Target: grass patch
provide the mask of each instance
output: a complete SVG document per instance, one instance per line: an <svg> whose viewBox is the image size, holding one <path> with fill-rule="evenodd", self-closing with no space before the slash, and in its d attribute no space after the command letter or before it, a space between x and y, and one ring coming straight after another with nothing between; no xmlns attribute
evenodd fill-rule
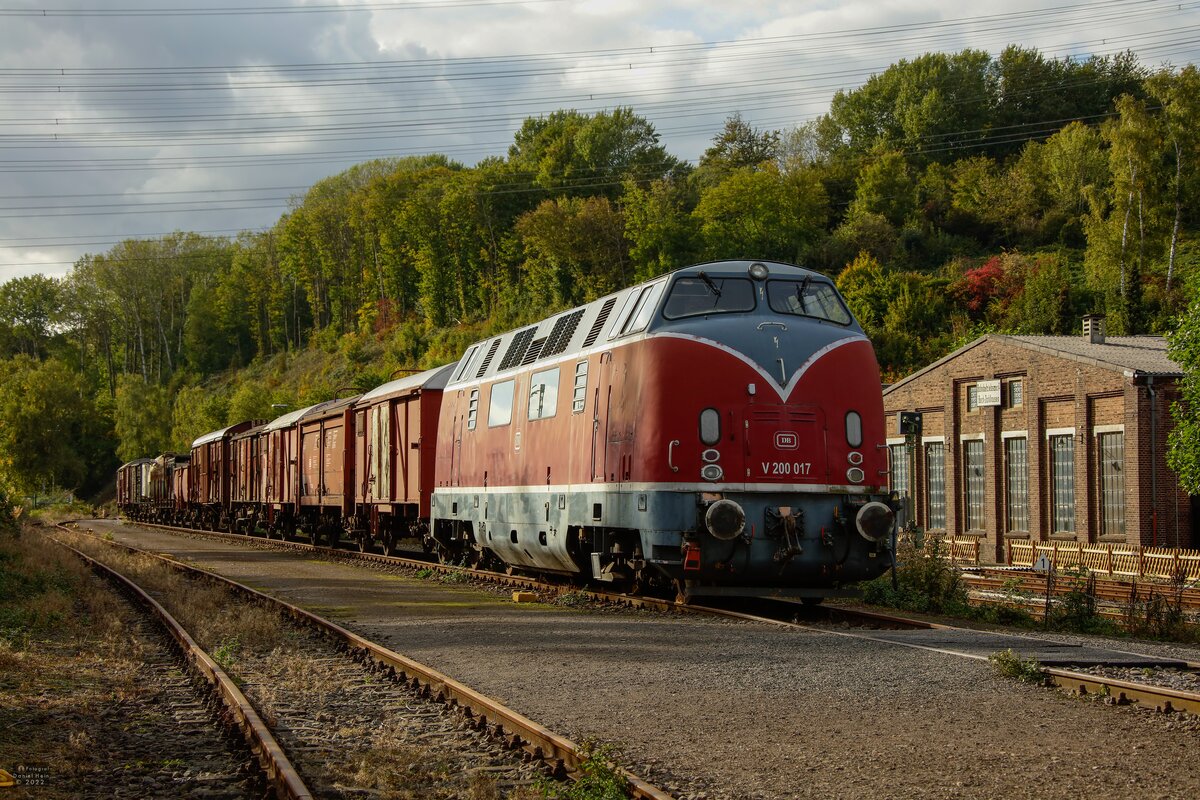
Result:
<svg viewBox="0 0 1200 800"><path fill-rule="evenodd" d="M959 571L945 555L940 537L915 538L898 543L894 584L892 574L885 574L863 585L863 599L867 603L921 613L949 614L959 616L970 616L972 612L968 600L966 587Z"/></svg>
<svg viewBox="0 0 1200 800"><path fill-rule="evenodd" d="M547 780L540 781L536 786L542 796L554 800L624 800L629 797L628 783L618 771L615 759L617 755L616 748L611 745L596 745L587 741L581 745L581 753L584 757L580 765L580 778L572 783L552 783Z"/></svg>
<svg viewBox="0 0 1200 800"><path fill-rule="evenodd" d="M553 601L554 605L564 606L570 608L588 607L592 602L591 598L584 592L580 591L571 591L562 593L556 596Z"/></svg>
<svg viewBox="0 0 1200 800"><path fill-rule="evenodd" d="M997 674L1006 678L1037 685L1043 685L1047 682L1043 666L1035 659L1023 659L1010 648L993 654L989 657L989 661Z"/></svg>

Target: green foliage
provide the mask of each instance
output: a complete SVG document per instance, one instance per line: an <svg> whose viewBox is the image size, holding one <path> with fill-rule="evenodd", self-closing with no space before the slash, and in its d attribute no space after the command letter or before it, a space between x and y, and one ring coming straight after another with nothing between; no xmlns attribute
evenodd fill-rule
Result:
<svg viewBox="0 0 1200 800"><path fill-rule="evenodd" d="M993 654L989 657L989 661L997 674L1003 677L1037 685L1044 685L1046 680L1044 668L1036 659L1023 659L1010 648Z"/></svg>
<svg viewBox="0 0 1200 800"><path fill-rule="evenodd" d="M578 779L570 783L558 783L543 779L536 784L538 790L543 796L552 800L624 800L629 797L628 783L615 767L616 748L611 745L602 745L586 742L581 747L581 759Z"/></svg>
<svg viewBox="0 0 1200 800"><path fill-rule="evenodd" d="M890 572L863 585L863 600L868 603L923 613L940 613L966 615L970 613L965 585L958 570L943 552L941 539L930 536L919 544L912 540L899 542L896 555L895 587Z"/></svg>
<svg viewBox="0 0 1200 800"><path fill-rule="evenodd" d="M149 383L136 373L127 373L119 376L116 391L114 413L114 429L119 442L116 454L123 462L166 451L171 441L172 399L167 388Z"/></svg>
<svg viewBox="0 0 1200 800"><path fill-rule="evenodd" d="M15 488L32 492L60 486L72 488L92 488L92 475L112 467L112 444L107 420L98 413L82 377L59 359L37 361L27 356L17 356L4 364L3 379L0 383L0 474Z"/></svg>
<svg viewBox="0 0 1200 800"><path fill-rule="evenodd" d="M808 172L782 174L774 164L758 169L744 168L732 171L722 182L702 191L699 202L693 213L699 224L704 258L770 258L796 263L820 239L828 214L826 194L814 175Z"/></svg>
<svg viewBox="0 0 1200 800"><path fill-rule="evenodd" d="M1169 355L1183 368L1184 376L1180 385L1180 398L1171 406L1175 424L1168 436L1167 461L1179 478L1182 487L1191 494L1200 494L1200 292L1181 317L1175 330L1168 335Z"/></svg>
<svg viewBox="0 0 1200 800"><path fill-rule="evenodd" d="M227 424L274 415L273 402L293 408L385 380L397 368L426 368L456 360L469 343L699 260L726 257L778 259L822 269L837 279L873 341L886 379L902 377L984 330L1039 334L1073 333L1083 312L1106 311L1110 334L1168 330L1198 294L1191 276L1200 270L1196 197L1200 195L1200 73L1193 66L1148 75L1131 54L1076 61L1047 59L1036 51L1011 46L996 57L973 49L900 61L856 89L837 93L826 115L793 131L758 130L738 115L727 119L694 169L667 152L652 124L627 107L591 114L566 109L522 122L507 152L467 167L437 153L364 162L315 183L271 229L229 239L182 232L120 244L81 259L67 279L19 278L0 285L0 357L57 363L58 387L37 376L34 397L79 397L60 413L77 457L69 458L30 430L35 462L0 450L0 482L40 487L43 480L93 488L110 481L114 448L122 459L151 455ZM1200 482L1188 459L1200 427L1187 409L1197 407L1193 388L1181 398L1173 464ZM27 363L0 376L0 398L21 397L33 371ZM1079 120L1052 131L1053 120Z"/></svg>
<svg viewBox="0 0 1200 800"><path fill-rule="evenodd" d="M1065 574L1059 579L1067 582L1069 589L1053 602L1046 623L1048 627L1082 633L1111 635L1119 632L1119 627L1099 613L1096 595L1096 577L1089 571L1082 568Z"/></svg>

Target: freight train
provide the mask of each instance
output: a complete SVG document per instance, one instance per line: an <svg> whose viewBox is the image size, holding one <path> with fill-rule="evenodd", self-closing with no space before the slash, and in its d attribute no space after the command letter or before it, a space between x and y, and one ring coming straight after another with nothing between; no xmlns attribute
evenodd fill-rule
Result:
<svg viewBox="0 0 1200 800"><path fill-rule="evenodd" d="M359 396L326 401L265 422L246 422L198 437L189 452L129 462L118 471L119 510L133 519L333 543L342 538L390 553L405 541L421 543L444 561L603 582L629 591L672 591L684 598L718 595L798 597L813 600L844 593L848 584L878 576L891 566L895 514L887 492L888 467L879 369L872 346L828 277L802 268L770 261L719 261L688 267L470 346L456 363L394 380Z"/></svg>

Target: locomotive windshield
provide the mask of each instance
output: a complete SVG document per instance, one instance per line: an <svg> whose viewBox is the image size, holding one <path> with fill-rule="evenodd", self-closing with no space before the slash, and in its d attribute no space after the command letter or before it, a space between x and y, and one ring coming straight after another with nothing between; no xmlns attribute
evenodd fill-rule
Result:
<svg viewBox="0 0 1200 800"><path fill-rule="evenodd" d="M734 278L712 277L700 272L698 277L682 277L675 280L662 315L668 319L677 319L690 316L753 311L755 307L755 294L752 282L745 278Z"/></svg>
<svg viewBox="0 0 1200 800"><path fill-rule="evenodd" d="M801 280L768 280L767 289L768 300L771 310L777 313L813 317L844 325L852 323L852 318L833 286L827 283L806 278Z"/></svg>

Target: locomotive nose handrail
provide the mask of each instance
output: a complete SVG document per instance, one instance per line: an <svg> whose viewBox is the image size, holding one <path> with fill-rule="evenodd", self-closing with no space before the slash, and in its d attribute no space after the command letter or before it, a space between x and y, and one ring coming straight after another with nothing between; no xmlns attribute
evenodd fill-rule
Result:
<svg viewBox="0 0 1200 800"><path fill-rule="evenodd" d="M668 449L668 464L673 472L678 472L680 468L673 464L673 449L681 444L680 440L676 439L670 442Z"/></svg>
<svg viewBox="0 0 1200 800"><path fill-rule="evenodd" d="M787 325L781 322L773 321L760 322L756 327L760 331L769 326L778 327L786 332L788 330Z"/></svg>

